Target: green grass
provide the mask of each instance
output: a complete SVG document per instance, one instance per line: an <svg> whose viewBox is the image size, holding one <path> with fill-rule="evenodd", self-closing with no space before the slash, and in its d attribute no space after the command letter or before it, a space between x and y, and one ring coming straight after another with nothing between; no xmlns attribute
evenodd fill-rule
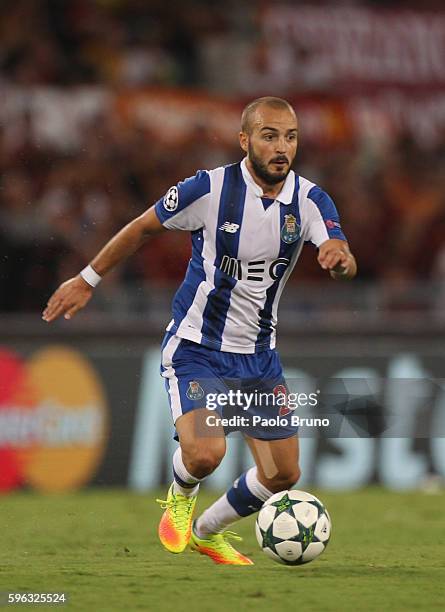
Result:
<svg viewBox="0 0 445 612"><path fill-rule="evenodd" d="M329 509L333 522L333 536L325 553L315 562L299 567L286 567L274 563L259 550L254 535L253 518L244 519L235 528L245 539L238 548L255 560L255 567L227 567L214 565L209 559L188 551L178 556L164 551L158 542L156 532L160 509L154 502L157 494L139 495L120 490L92 490L61 496L40 496L29 493L20 493L0 498L0 591L65 592L69 594L69 603L61 609L83 611L183 610L216 611L271 610L281 606L287 609L327 611L442 610L444 605L445 563L445 493L430 495L418 492L406 493L388 493L376 487L351 493L318 493ZM216 496L202 491L198 505L202 509ZM36 609L45 610L55 608L39 605Z"/></svg>

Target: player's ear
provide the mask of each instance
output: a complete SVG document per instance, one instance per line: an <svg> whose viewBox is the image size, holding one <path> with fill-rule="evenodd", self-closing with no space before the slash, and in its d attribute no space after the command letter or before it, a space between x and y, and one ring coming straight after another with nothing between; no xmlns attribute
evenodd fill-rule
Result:
<svg viewBox="0 0 445 612"><path fill-rule="evenodd" d="M239 139L240 145L243 151L247 153L248 151L248 134L244 132L240 132L239 135Z"/></svg>

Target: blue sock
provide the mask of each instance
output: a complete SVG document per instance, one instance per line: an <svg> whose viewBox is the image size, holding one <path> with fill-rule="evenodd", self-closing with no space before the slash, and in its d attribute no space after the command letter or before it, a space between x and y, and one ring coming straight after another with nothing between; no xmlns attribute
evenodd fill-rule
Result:
<svg viewBox="0 0 445 612"><path fill-rule="evenodd" d="M234 483L232 487L227 492L227 499L230 504L235 510L239 516L244 517L256 512L261 508L263 504L272 494L257 480L255 475L256 483L252 483L252 479L248 476L248 471L239 477ZM254 485L259 485L264 491L259 490L259 487ZM251 468L256 471L257 468Z"/></svg>
<svg viewBox="0 0 445 612"><path fill-rule="evenodd" d="M253 467L239 477L229 491L222 496L207 509L203 513L196 522L195 529L198 536L204 538L210 534L218 533L224 530L227 526L243 517L248 516L258 511L264 503L272 494L263 484L258 481L257 474L257 468Z"/></svg>

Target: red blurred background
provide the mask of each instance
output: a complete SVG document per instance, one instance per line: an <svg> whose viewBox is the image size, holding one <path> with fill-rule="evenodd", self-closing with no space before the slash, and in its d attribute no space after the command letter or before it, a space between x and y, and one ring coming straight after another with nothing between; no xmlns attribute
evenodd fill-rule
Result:
<svg viewBox="0 0 445 612"><path fill-rule="evenodd" d="M83 0L4 0L0 7L0 241L0 308L3 312L38 311L59 282L78 272L116 230L156 201L173 184L203 168L216 167L242 158L237 142L240 112L247 101L265 93L289 98L300 116L301 138L295 169L327 190L338 204L345 231L360 265L357 286L364 285L379 293L402 286L404 309L416 291L431 295L427 307L443 311L437 300L445 279L445 11L441 2L398 2L289 3L252 1L246 2ZM188 235L172 232L155 239L108 278L103 288L111 296L139 290L150 291L179 284L190 253ZM296 285L324 279L309 248L289 283Z"/></svg>

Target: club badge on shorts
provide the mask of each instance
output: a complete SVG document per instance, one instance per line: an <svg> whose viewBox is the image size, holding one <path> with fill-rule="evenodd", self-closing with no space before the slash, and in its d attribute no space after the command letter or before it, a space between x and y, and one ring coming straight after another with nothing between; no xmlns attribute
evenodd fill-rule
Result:
<svg viewBox="0 0 445 612"><path fill-rule="evenodd" d="M191 400L198 400L204 397L204 391L200 385L199 382L195 381L189 381L189 386L186 393L187 397Z"/></svg>
<svg viewBox="0 0 445 612"><path fill-rule="evenodd" d="M286 214L284 217L285 221L281 229L281 238L286 244L290 244L296 241L300 236L300 227L297 223L296 217L291 214Z"/></svg>
<svg viewBox="0 0 445 612"><path fill-rule="evenodd" d="M273 395L277 398L278 414L283 417L288 415L291 411L287 405L287 394L288 392L286 386L282 384L278 384L273 389Z"/></svg>

